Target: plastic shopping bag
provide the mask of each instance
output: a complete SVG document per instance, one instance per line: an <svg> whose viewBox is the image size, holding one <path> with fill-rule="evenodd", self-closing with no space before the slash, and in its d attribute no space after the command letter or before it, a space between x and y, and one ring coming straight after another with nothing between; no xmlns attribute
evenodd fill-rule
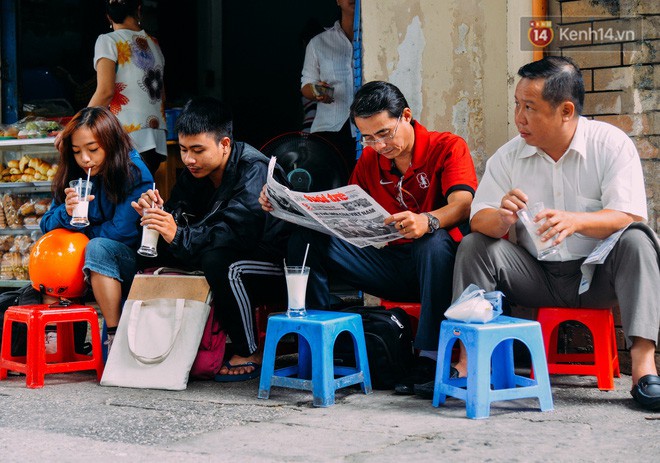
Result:
<svg viewBox="0 0 660 463"><path fill-rule="evenodd" d="M502 314L501 301L502 293L498 291L488 292L471 283L446 311L444 316L448 319L462 321L470 323L486 323L491 321Z"/></svg>

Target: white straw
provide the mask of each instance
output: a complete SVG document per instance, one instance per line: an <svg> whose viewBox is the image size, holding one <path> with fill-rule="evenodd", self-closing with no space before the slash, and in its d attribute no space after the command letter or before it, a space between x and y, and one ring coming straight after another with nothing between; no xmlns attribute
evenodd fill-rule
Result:
<svg viewBox="0 0 660 463"><path fill-rule="evenodd" d="M85 191L85 199L86 201L89 195L90 180L91 172L91 168L88 169L87 181Z"/></svg>
<svg viewBox="0 0 660 463"><path fill-rule="evenodd" d="M154 181L152 189L154 192L156 189L156 184ZM155 201L152 201L152 206L150 207L154 208L155 206Z"/></svg>
<svg viewBox="0 0 660 463"><path fill-rule="evenodd" d="M286 260L284 257L283 262L285 269L286 267Z"/></svg>
<svg viewBox="0 0 660 463"><path fill-rule="evenodd" d="M304 271L304 267L305 267L306 260L308 253L310 244L308 242L307 245L303 261L301 271L301 275Z"/></svg>

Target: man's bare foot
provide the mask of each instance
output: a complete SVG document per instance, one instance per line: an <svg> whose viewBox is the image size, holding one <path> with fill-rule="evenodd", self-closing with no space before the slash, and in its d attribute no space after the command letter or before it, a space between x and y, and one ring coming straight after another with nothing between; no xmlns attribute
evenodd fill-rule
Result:
<svg viewBox="0 0 660 463"><path fill-rule="evenodd" d="M255 366L251 365L246 365L248 363L253 363L257 365L261 365L263 354L263 352L257 351L248 357L244 357L236 355L232 356L221 368L217 373L221 375L232 375L249 374L255 370ZM231 367L227 367L227 362ZM244 365L246 366L239 366L238 365Z"/></svg>

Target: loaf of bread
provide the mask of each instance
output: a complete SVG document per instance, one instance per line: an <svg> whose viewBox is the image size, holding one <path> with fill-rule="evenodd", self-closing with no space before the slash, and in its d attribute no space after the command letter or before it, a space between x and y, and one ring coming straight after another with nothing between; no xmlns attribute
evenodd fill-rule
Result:
<svg viewBox="0 0 660 463"><path fill-rule="evenodd" d="M27 155L23 155L19 161L19 170L22 172L24 172L27 166L31 159Z"/></svg>
<svg viewBox="0 0 660 463"><path fill-rule="evenodd" d="M26 216L33 215L36 213L35 208L35 201L31 199L21 205L18 209L18 214L22 216Z"/></svg>
<svg viewBox="0 0 660 463"><path fill-rule="evenodd" d="M12 235L0 235L0 251L3 252L9 251L13 246L14 242L14 236Z"/></svg>
<svg viewBox="0 0 660 463"><path fill-rule="evenodd" d="M0 278L5 280L9 280L16 279L15 269L20 268L22 263L22 258L20 253L16 252L6 252L2 255L2 259L0 261Z"/></svg>
<svg viewBox="0 0 660 463"><path fill-rule="evenodd" d="M7 167L0 170L0 181L5 182L23 182L46 181L52 181L57 171L57 165L53 165L39 158L30 157L29 155L23 155L20 160L11 160L7 162Z"/></svg>
<svg viewBox="0 0 660 463"><path fill-rule="evenodd" d="M47 198L43 198L36 201L34 205L35 213L37 216L41 216L45 214L50 208L51 203L51 199Z"/></svg>
<svg viewBox="0 0 660 463"><path fill-rule="evenodd" d="M35 215L30 215L23 218L23 226L26 227L36 227L38 226L40 221L40 217Z"/></svg>

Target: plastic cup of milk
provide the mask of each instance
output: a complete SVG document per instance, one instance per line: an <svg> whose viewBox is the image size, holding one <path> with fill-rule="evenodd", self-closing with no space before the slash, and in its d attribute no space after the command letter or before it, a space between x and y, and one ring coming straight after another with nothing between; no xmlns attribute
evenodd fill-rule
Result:
<svg viewBox="0 0 660 463"><path fill-rule="evenodd" d="M309 267L295 266L284 266L287 286L288 300L288 305L287 316L292 318L299 317L305 317L307 314L305 304L305 299L307 283L310 269Z"/></svg>
<svg viewBox="0 0 660 463"><path fill-rule="evenodd" d="M160 235L159 232L154 229L150 228L145 224L143 227L141 245L137 252L141 255L148 257L157 257L157 248L158 240Z"/></svg>
<svg viewBox="0 0 660 463"><path fill-rule="evenodd" d="M74 207L70 224L77 227L87 227L90 223L88 217L89 196L91 195L93 183L85 179L77 179L70 181L69 186L75 190L78 197L78 202Z"/></svg>
<svg viewBox="0 0 660 463"><path fill-rule="evenodd" d="M549 240L542 241L540 236L536 232L545 221L544 219L538 223L534 222L534 217L539 213L545 209L543 202L538 202L516 212L530 236L537 250L537 259L542 260L558 252L558 246L554 245L552 237L548 236Z"/></svg>

